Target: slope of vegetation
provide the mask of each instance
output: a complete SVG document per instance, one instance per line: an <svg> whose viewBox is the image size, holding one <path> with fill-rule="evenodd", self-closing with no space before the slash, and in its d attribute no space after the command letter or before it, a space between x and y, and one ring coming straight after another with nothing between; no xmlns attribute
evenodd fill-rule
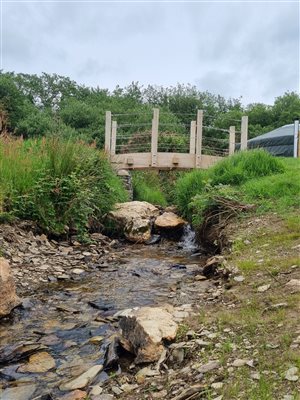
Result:
<svg viewBox="0 0 300 400"><path fill-rule="evenodd" d="M127 195L119 179L112 170L104 154L99 151L92 146L69 140L69 141L53 138L38 140L4 139L0 140L0 214L8 216L14 216L35 221L45 230L50 233L57 234L76 232L83 237L88 229L94 222L99 223L102 216L112 208L115 202L127 200Z"/></svg>
<svg viewBox="0 0 300 400"><path fill-rule="evenodd" d="M183 215L188 218L193 220L197 226L201 223L203 214L208 207L213 205L216 197L224 197L236 201L255 204L257 212L262 212L271 210L285 212L287 208L299 206L300 202L299 196L300 192L300 164L298 159L279 159L272 156L262 150L255 150L238 153L220 162L213 167L205 171L195 170L182 176L177 182L176 187L176 203Z"/></svg>

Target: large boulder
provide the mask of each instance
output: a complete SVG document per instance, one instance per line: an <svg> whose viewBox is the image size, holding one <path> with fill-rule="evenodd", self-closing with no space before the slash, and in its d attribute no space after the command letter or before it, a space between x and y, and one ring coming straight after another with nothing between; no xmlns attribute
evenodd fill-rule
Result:
<svg viewBox="0 0 300 400"><path fill-rule="evenodd" d="M187 222L173 212L164 212L164 213L156 218L155 223L155 227L159 229L175 229L182 228Z"/></svg>
<svg viewBox="0 0 300 400"><path fill-rule="evenodd" d="M187 224L187 222L175 213L171 211L165 211L164 213L157 217L154 223L154 227L156 232L162 236L174 240L179 240L184 233L184 228Z"/></svg>
<svg viewBox="0 0 300 400"><path fill-rule="evenodd" d="M159 209L147 202L133 201L132 202L118 203L115 205L115 209L108 214L107 218L114 226L114 228L119 230L122 232L126 239L132 242L139 242L143 243L150 239L151 236L152 222L159 214Z"/></svg>
<svg viewBox="0 0 300 400"><path fill-rule="evenodd" d="M13 308L19 305L21 302L19 298L16 294L15 285L14 281L8 261L0 256L0 318L9 315Z"/></svg>
<svg viewBox="0 0 300 400"><path fill-rule="evenodd" d="M174 320L172 314L167 311L166 309L158 307L143 307L129 313L120 320L119 325L122 331L122 336L130 344L131 350L136 356L135 363L141 363L158 361L164 349L163 342L165 340L171 341L175 339L178 327L177 323Z"/></svg>

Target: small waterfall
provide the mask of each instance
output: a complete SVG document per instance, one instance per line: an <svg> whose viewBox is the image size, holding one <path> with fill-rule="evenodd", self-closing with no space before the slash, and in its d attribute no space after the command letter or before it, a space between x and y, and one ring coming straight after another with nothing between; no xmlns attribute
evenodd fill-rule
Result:
<svg viewBox="0 0 300 400"><path fill-rule="evenodd" d="M186 224L184 228L183 234L180 241L178 242L178 246L182 248L183 250L188 251L195 251L198 247L196 241L196 235L190 224Z"/></svg>

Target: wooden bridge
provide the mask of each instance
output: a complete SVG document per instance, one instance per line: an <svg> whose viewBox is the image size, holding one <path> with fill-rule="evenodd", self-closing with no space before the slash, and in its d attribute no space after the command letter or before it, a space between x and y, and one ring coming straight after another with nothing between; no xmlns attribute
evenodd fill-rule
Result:
<svg viewBox="0 0 300 400"><path fill-rule="evenodd" d="M128 170L149 169L167 170L178 169L189 169L198 168L205 169L213 165L225 156L233 154L235 150L236 137L236 133L240 134L240 149L244 151L247 147L248 129L248 116L243 116L240 122L240 131L237 132L234 124L227 129L216 128L212 126L204 126L203 121L205 116L203 110L197 110L196 119L190 121L187 146L176 149L164 148L160 149L158 145L160 134L159 129L160 123L159 108L153 108L152 121L147 124L152 128L141 133L120 136L122 143L117 146L118 130L135 124L118 124L117 117L123 115L131 115L129 114L117 114L113 115L110 110L106 112L105 131L105 150L108 155L111 162L117 170L124 169ZM207 139L210 144L218 141L222 141L222 150L214 148L211 146L203 146L203 142L204 138L203 133L204 129L213 129L217 131L221 131L224 138L220 139L211 136ZM135 142L142 139L149 139L148 147L145 143L138 146Z"/></svg>

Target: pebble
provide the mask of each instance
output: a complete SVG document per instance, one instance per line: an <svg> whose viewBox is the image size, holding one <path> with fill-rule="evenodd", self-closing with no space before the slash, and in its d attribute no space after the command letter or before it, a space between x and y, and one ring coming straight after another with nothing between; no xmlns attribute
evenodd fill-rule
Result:
<svg viewBox="0 0 300 400"><path fill-rule="evenodd" d="M89 340L90 343L97 344L101 343L104 339L104 336L93 336L95 337L91 337Z"/></svg>
<svg viewBox="0 0 300 400"><path fill-rule="evenodd" d="M288 283L287 281L286 287L290 289L291 289L292 292L300 292L300 279L291 279Z"/></svg>
<svg viewBox="0 0 300 400"><path fill-rule="evenodd" d="M122 385L120 386L122 387L120 387L122 391L126 392L130 392L138 388L139 386L136 384L130 384L126 383Z"/></svg>
<svg viewBox="0 0 300 400"><path fill-rule="evenodd" d="M151 395L153 399L166 399L167 397L168 392L165 390L164 390L157 392L153 392Z"/></svg>
<svg viewBox="0 0 300 400"><path fill-rule="evenodd" d="M220 365L219 361L215 360L211 361L206 364L199 366L201 367L196 368L198 372L202 373L206 373L219 368L220 366Z"/></svg>
<svg viewBox="0 0 300 400"><path fill-rule="evenodd" d="M83 388L88 385L89 382L103 369L103 365L96 365L92 367L87 371L78 377L70 381L64 383L59 386L60 390L65 391L70 390L79 389Z"/></svg>
<svg viewBox="0 0 300 400"><path fill-rule="evenodd" d="M75 390L59 398L59 400L85 400L87 397L87 392L80 390Z"/></svg>
<svg viewBox="0 0 300 400"><path fill-rule="evenodd" d="M216 383L212 383L211 386L213 389L217 390L222 388L224 384L222 383L224 382L214 382Z"/></svg>
<svg viewBox="0 0 300 400"><path fill-rule="evenodd" d="M70 271L74 274L79 275L84 273L86 271L84 270L79 268L75 268Z"/></svg>
<svg viewBox="0 0 300 400"><path fill-rule="evenodd" d="M292 367L288 369L285 374L285 378L286 380L295 382L298 381L299 378L297 374L298 372L298 368L296 367Z"/></svg>
<svg viewBox="0 0 300 400"><path fill-rule="evenodd" d="M196 343L201 347L208 347L212 344L210 342L204 341L200 339L196 339L195 342Z"/></svg>
<svg viewBox="0 0 300 400"><path fill-rule="evenodd" d="M70 278L71 277L67 274L60 274L62 275L58 275L57 278L61 280L69 280Z"/></svg>
<svg viewBox="0 0 300 400"><path fill-rule="evenodd" d="M123 392L120 388L116 386L112 386L111 389L114 394L119 395L123 393Z"/></svg>
<svg viewBox="0 0 300 400"><path fill-rule="evenodd" d="M23 365L18 368L18 372L25 373L25 372L36 373L44 373L51 369L55 367L56 364L54 359L51 355L46 352L39 352L35 354L34 354L29 357L29 361L27 364Z"/></svg>
<svg viewBox="0 0 300 400"><path fill-rule="evenodd" d="M2 392L0 387L0 392L1 400L29 400L31 399L33 394L36 390L37 386L36 385L28 384L30 385L25 385L14 387L8 388L6 389Z"/></svg>
<svg viewBox="0 0 300 400"><path fill-rule="evenodd" d="M241 367L247 365L249 365L250 362L252 362L246 359L237 359L233 361L232 366L235 367Z"/></svg>
<svg viewBox="0 0 300 400"><path fill-rule="evenodd" d="M269 289L271 285L270 284L266 284L266 285L259 286L257 289L257 292L265 292Z"/></svg>
<svg viewBox="0 0 300 400"><path fill-rule="evenodd" d="M95 385L95 387L94 385L89 393L89 395L96 396L96 395L100 395L102 393L103 389L101 386L97 385Z"/></svg>
<svg viewBox="0 0 300 400"><path fill-rule="evenodd" d="M245 279L245 277L241 275L237 276L236 275L233 279L235 280L233 281L239 282L243 282Z"/></svg>
<svg viewBox="0 0 300 400"><path fill-rule="evenodd" d="M250 375L252 379L256 380L260 380L260 373L253 373Z"/></svg>
<svg viewBox="0 0 300 400"><path fill-rule="evenodd" d="M205 276L201 275L195 275L194 279L197 281L207 280L207 278Z"/></svg>

